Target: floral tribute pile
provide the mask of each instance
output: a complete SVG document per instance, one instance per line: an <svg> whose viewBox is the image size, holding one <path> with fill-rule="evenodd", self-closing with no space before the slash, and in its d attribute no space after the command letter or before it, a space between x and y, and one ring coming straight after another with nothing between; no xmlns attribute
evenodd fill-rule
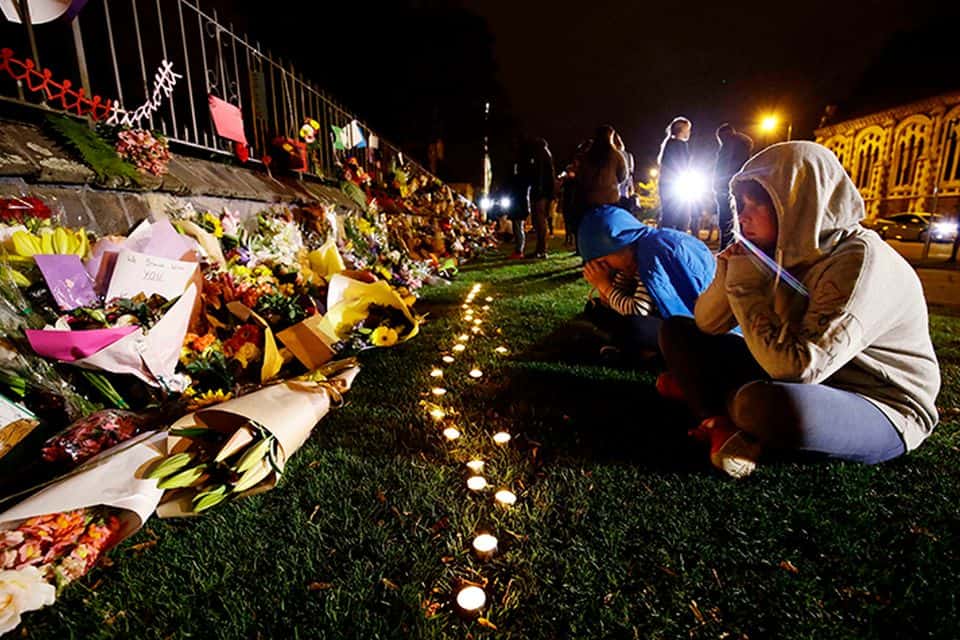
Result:
<svg viewBox="0 0 960 640"><path fill-rule="evenodd" d="M283 469L325 414L339 406L359 371L358 353L398 345L416 336L422 317L414 311L418 289L435 277L453 275L459 262L484 248L491 237L473 209L443 188L416 180L383 190L362 182L353 184L363 201L362 211L339 218L329 206L277 207L243 218L232 212L201 211L188 207L156 214L124 236L98 236L61 224L63 212L34 197L0 199L0 578L0 635L19 626L22 613L51 604L59 590L88 573L110 548L139 529L149 517L195 516L220 504L273 488L282 479ZM145 135L123 132L128 157L148 172L163 169L164 149ZM398 223L418 207L427 227Z"/></svg>

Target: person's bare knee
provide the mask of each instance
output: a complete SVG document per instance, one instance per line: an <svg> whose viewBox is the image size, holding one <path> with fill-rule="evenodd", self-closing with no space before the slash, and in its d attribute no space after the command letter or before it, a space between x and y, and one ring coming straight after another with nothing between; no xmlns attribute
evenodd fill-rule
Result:
<svg viewBox="0 0 960 640"><path fill-rule="evenodd" d="M729 413L732 420L737 427L764 442L779 447L789 447L796 443L798 436L796 429L797 418L793 403L787 390L784 386L768 381L761 380L748 383L739 388L731 400L729 406Z"/></svg>

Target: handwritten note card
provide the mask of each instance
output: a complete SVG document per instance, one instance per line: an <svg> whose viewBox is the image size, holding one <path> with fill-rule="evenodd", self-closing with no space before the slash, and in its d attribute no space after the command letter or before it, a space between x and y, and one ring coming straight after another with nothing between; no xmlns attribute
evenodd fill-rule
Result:
<svg viewBox="0 0 960 640"><path fill-rule="evenodd" d="M110 300L120 297L129 298L141 293L148 295L157 294L169 299L182 295L196 270L198 263L161 258L127 250L120 251L105 298Z"/></svg>

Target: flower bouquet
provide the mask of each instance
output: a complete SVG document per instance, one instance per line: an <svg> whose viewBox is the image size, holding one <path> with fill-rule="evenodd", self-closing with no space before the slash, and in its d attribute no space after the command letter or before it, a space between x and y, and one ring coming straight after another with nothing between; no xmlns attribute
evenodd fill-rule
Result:
<svg viewBox="0 0 960 640"><path fill-rule="evenodd" d="M154 425L155 419L150 414L114 409L108 409L95 412L76 421L63 431L47 440L42 449L42 459L49 463L68 463L72 466L79 465L100 453L120 443L128 440Z"/></svg>
<svg viewBox="0 0 960 640"><path fill-rule="evenodd" d="M185 382L174 374L184 337L187 331L197 294L196 285L191 283L184 293L167 307L162 317L149 329L136 324L125 324L100 328L78 330L51 328L25 330L31 346L38 355L86 368L133 375L152 386L176 390L185 389Z"/></svg>
<svg viewBox="0 0 960 640"><path fill-rule="evenodd" d="M332 363L311 374L271 385L249 394L186 415L171 426L164 457L158 459L147 474L158 481L158 489L169 490L158 510L159 517L177 517L197 514L226 500L268 490L276 486L286 462L304 443L317 423L334 407L342 403L342 394L350 388L360 368L355 360L349 359Z"/></svg>
<svg viewBox="0 0 960 640"><path fill-rule="evenodd" d="M109 549L138 530L154 511L163 492L155 486L155 481L143 478L143 470L159 453L165 435L154 432L142 435L100 454L66 476L50 483L38 492L0 514L0 633L16 628L20 621L20 613L53 603L56 591L86 574Z"/></svg>
<svg viewBox="0 0 960 640"><path fill-rule="evenodd" d="M51 224L52 211L41 198L29 196L0 198L0 224L21 227L32 232L37 231L39 227Z"/></svg>
<svg viewBox="0 0 960 640"><path fill-rule="evenodd" d="M167 173L167 168L172 156L169 150L169 146L166 138L143 129L129 129L120 131L117 135L116 151L120 157L137 167L140 171L157 176L161 176Z"/></svg>

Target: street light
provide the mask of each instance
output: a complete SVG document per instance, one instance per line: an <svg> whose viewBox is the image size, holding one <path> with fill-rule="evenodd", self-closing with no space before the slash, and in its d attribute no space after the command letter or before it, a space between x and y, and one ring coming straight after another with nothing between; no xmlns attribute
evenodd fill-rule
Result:
<svg viewBox="0 0 960 640"><path fill-rule="evenodd" d="M766 134L771 134L779 128L780 120L778 116L773 114L771 114L762 118L760 125L760 130ZM792 138L792 122L788 122L787 127L787 134L786 141L789 142Z"/></svg>

